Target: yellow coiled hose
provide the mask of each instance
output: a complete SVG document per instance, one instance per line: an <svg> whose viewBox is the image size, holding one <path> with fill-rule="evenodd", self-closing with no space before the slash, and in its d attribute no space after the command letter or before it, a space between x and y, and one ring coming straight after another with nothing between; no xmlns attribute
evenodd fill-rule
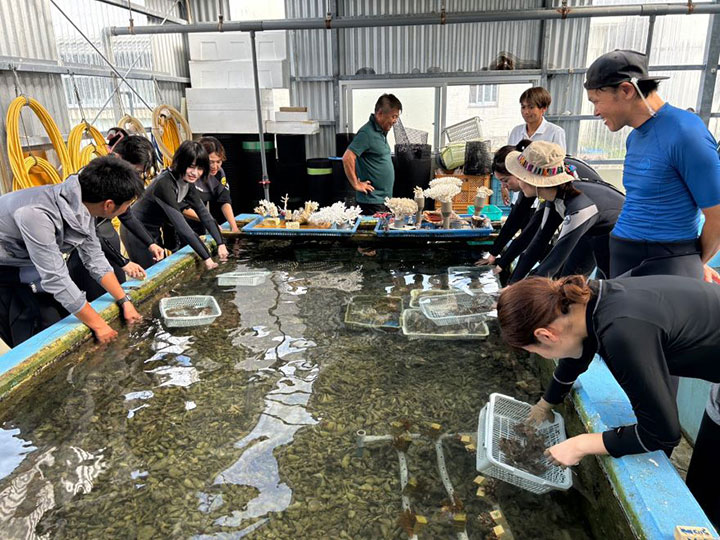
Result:
<svg viewBox="0 0 720 540"><path fill-rule="evenodd" d="M53 183L60 183L66 177L73 172L73 164L62 136L56 124L47 110L35 99L24 96L19 96L11 102L6 115L7 143L8 157L13 175L13 190L35 186L37 184L30 179L29 171L32 166L36 165L49 175ZM36 115L44 127L57 154L61 164L63 174L62 178L53 165L41 157L31 156L25 159L20 139L20 121L21 109L27 105Z"/></svg>
<svg viewBox="0 0 720 540"><path fill-rule="evenodd" d="M146 136L145 128L141 122L137 119L131 116L126 114L120 120L118 124L119 127L124 129L130 133Z"/></svg>
<svg viewBox="0 0 720 540"><path fill-rule="evenodd" d="M188 124L184 117L173 107L165 104L157 106L154 110L152 120L153 126L152 131L158 145L163 156L163 162L165 167L169 166L172 160L173 155L182 142L186 140L192 140L192 133ZM178 123L182 129L183 133L182 139L178 127Z"/></svg>
<svg viewBox="0 0 720 540"><path fill-rule="evenodd" d="M76 172L89 163L93 156L103 156L108 155L105 139L97 129L90 125L84 122L75 126L71 131L68 138L68 149L73 165L73 172ZM81 148L82 139L85 132L89 133L94 142Z"/></svg>

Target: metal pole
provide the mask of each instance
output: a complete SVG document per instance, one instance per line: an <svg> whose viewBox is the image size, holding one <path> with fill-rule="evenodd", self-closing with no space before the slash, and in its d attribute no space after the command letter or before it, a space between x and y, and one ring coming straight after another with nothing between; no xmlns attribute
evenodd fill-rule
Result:
<svg viewBox="0 0 720 540"><path fill-rule="evenodd" d="M645 53L648 59L648 64L649 61L652 44L654 33L654 29L656 20L656 16L654 15L649 17L648 33L646 42Z"/></svg>
<svg viewBox="0 0 720 540"><path fill-rule="evenodd" d="M262 170L262 178L260 182L263 186L264 196L265 200L270 200L269 191L269 185L270 183L267 171L267 165L265 153L264 126L262 116L260 90L258 72L256 47L255 32L251 30L250 35L252 57L254 82L256 106L260 146L260 151Z"/></svg>
<svg viewBox="0 0 720 540"><path fill-rule="evenodd" d="M126 79L103 54L95 45L79 28L72 20L57 4L55 0L49 0L52 4L68 21L109 66L113 72L120 77L137 96L144 105L151 111L154 110L145 101L135 89L130 85Z"/></svg>
<svg viewBox="0 0 720 540"><path fill-rule="evenodd" d="M702 82L699 91L698 106L699 104L698 113L707 127L708 127L710 118L717 77L718 64L720 59L720 15L715 14L711 19L708 30L707 37L707 44L704 57L705 65Z"/></svg>
<svg viewBox="0 0 720 540"><path fill-rule="evenodd" d="M238 31L292 30L315 29L389 27L423 25L435 25L527 20L557 20L596 17L615 17L708 14L720 13L720 4L712 3L668 3L664 4L568 7L565 11L552 8L520 9L503 11L432 13L408 15L357 17L296 19L289 20L247 21L226 21L221 29L226 32ZM135 26L132 30L127 27L111 27L112 35L218 32L218 26L214 22L172 26Z"/></svg>

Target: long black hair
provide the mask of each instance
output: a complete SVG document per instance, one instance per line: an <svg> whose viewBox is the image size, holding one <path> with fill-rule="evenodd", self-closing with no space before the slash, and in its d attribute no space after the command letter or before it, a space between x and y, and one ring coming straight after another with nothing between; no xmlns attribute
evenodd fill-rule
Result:
<svg viewBox="0 0 720 540"><path fill-rule="evenodd" d="M178 148L173 157L170 169L176 177L183 178L186 172L187 168L194 164L203 169L202 180L206 179L209 173L209 157L207 152L203 146L198 142L192 141L184 141Z"/></svg>
<svg viewBox="0 0 720 540"><path fill-rule="evenodd" d="M492 172L493 174L497 172L506 175L510 175L510 174L505 165L505 159L510 152L517 151L521 152L532 142L528 139L524 139L515 145L506 145L497 150L493 157L492 168Z"/></svg>

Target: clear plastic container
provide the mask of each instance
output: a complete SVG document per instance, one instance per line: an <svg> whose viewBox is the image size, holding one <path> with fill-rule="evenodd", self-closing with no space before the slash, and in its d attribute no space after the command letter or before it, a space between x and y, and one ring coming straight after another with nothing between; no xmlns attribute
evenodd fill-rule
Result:
<svg viewBox="0 0 720 540"><path fill-rule="evenodd" d="M217 276L218 284L220 286L255 286L263 284L268 276L271 275L271 272L265 271L234 271L232 272L224 273Z"/></svg>
<svg viewBox="0 0 720 540"><path fill-rule="evenodd" d="M423 314L434 323L443 326L477 321L481 322L485 320L486 314L494 309L495 299L486 293L473 294L463 291L447 291L442 295L435 295L423 296L418 299L418 304Z"/></svg>
<svg viewBox="0 0 720 540"><path fill-rule="evenodd" d="M403 301L401 297L387 296L378 296L360 295L352 298L350 303L347 307L344 321L347 325L360 327L375 328L385 328L400 329L400 319L403 309Z"/></svg>

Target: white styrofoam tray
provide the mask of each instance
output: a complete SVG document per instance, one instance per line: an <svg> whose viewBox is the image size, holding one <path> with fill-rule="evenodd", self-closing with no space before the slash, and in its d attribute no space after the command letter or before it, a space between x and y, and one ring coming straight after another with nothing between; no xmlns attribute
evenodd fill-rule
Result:
<svg viewBox="0 0 720 540"><path fill-rule="evenodd" d="M253 66L251 61L243 60L223 60L207 62L190 61L189 66L191 85L196 88L254 88ZM289 88L289 65L287 60L267 60L258 62L258 80L261 88Z"/></svg>
<svg viewBox="0 0 720 540"><path fill-rule="evenodd" d="M247 32L224 32L222 33L194 33L188 34L190 53L190 59L194 61L242 60L252 60L250 37ZM286 31L265 31L256 33L256 51L258 60L283 60L287 58L287 48Z"/></svg>

